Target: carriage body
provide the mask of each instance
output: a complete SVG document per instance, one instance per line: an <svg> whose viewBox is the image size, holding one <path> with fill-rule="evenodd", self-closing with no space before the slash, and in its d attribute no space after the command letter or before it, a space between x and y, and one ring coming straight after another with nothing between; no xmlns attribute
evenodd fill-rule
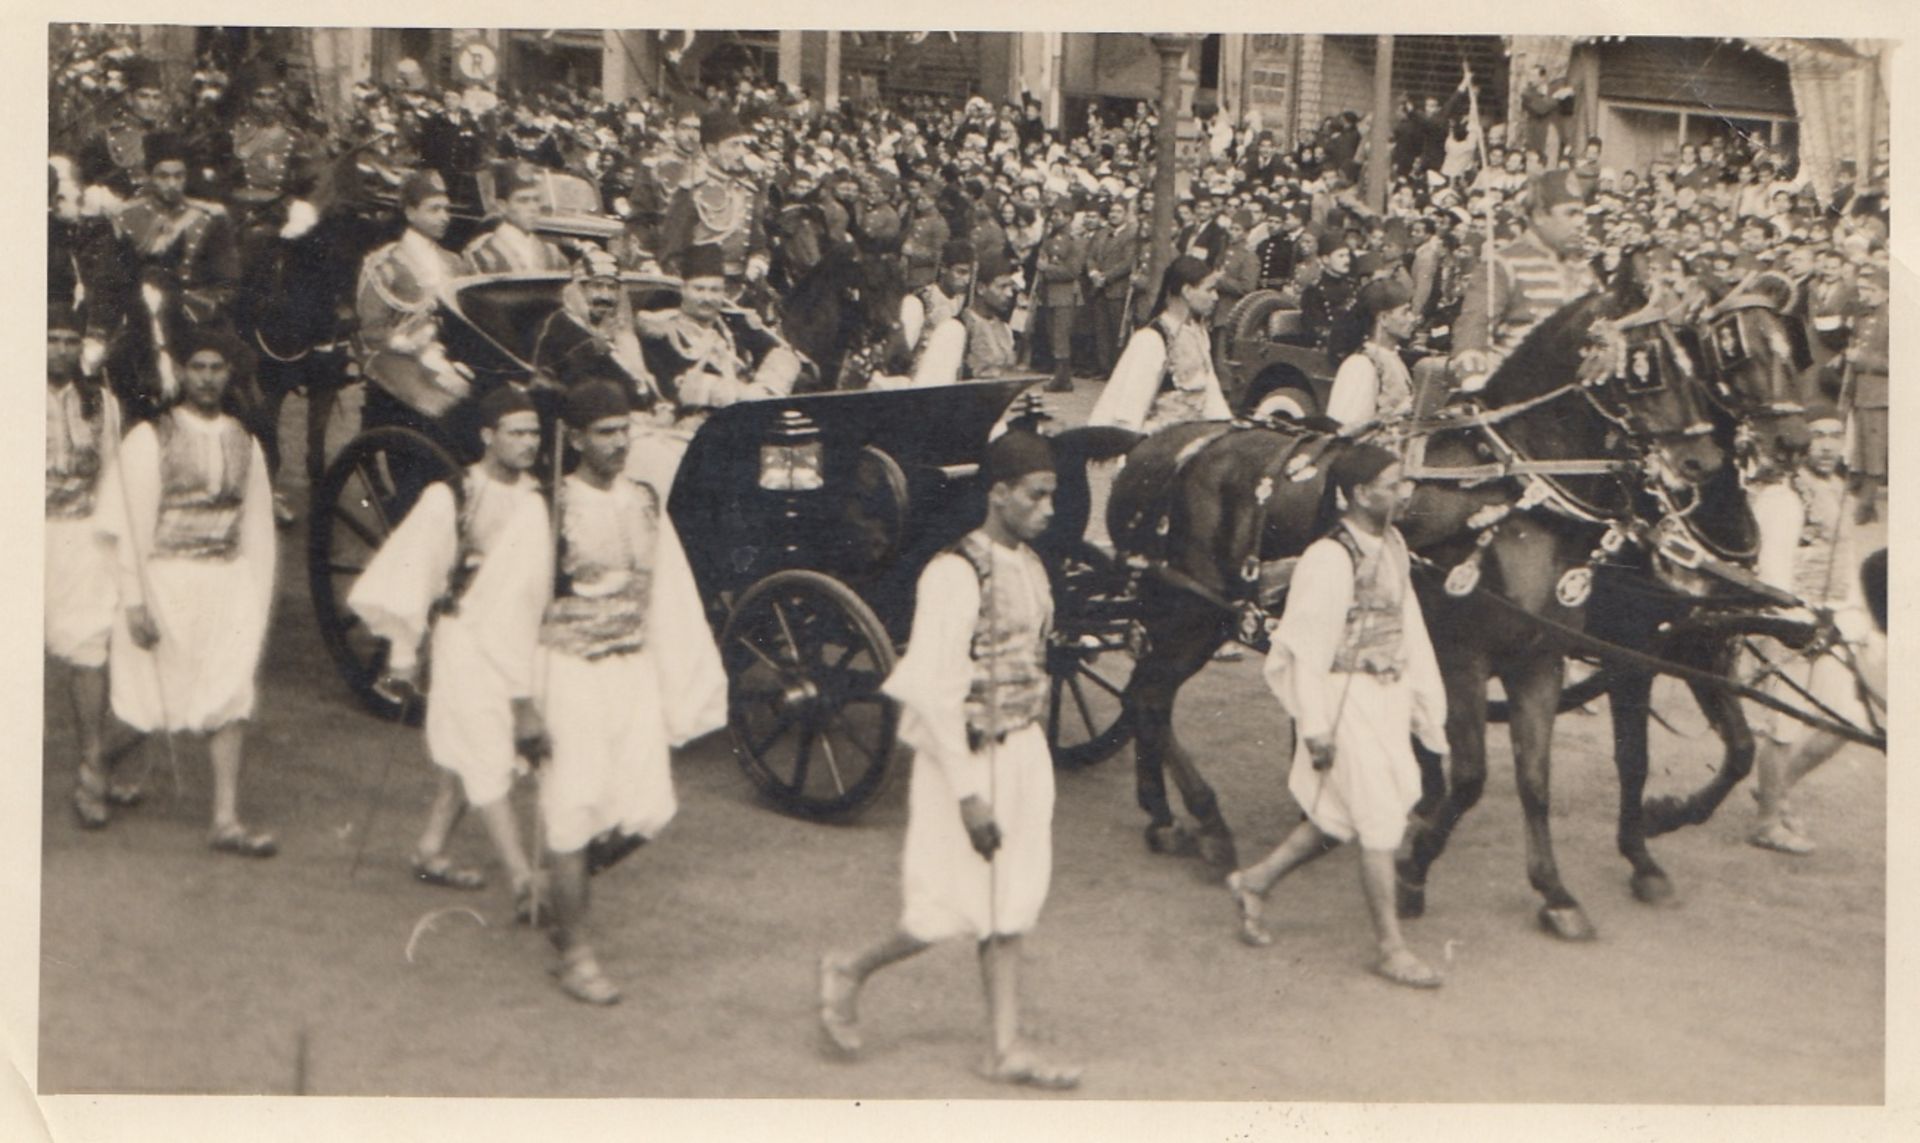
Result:
<svg viewBox="0 0 1920 1143"><path fill-rule="evenodd" d="M1043 378L1019 377L912 390L808 393L738 404L712 412L686 440L665 502L681 538L730 677L729 726L738 762L772 803L783 811L814 819L850 818L879 796L894 768L896 712L879 691L910 631L916 581L928 561L979 523L986 505L978 465L989 436L1021 392ZM418 713L380 687L387 651L344 606L352 581L426 486L479 457L478 428L469 399L438 418L420 413L362 431L327 468L310 515L309 583L324 639L348 684L365 706L388 718ZM439 298L441 335L449 357L473 372L475 396L533 375L533 351L542 323L560 307L567 274L487 274L453 282ZM1061 657L1052 714L1079 717L1079 732L1050 725L1050 741L1070 759L1095 748L1108 754L1124 740L1116 683L1095 675L1100 691L1087 697L1084 669L1099 651ZM680 283L673 278L627 273L621 283L636 312L671 310L680 302ZM637 433L635 451L663 443Z"/></svg>

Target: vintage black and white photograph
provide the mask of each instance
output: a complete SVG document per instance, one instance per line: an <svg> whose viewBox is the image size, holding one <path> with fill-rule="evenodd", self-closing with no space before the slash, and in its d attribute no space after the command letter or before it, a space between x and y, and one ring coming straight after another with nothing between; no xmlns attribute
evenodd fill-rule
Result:
<svg viewBox="0 0 1920 1143"><path fill-rule="evenodd" d="M40 1094L1877 1106L1888 1098L1888 624L1892 117L1893 38L1671 35L139 25L57 22L46 29L48 267L37 1087Z"/></svg>

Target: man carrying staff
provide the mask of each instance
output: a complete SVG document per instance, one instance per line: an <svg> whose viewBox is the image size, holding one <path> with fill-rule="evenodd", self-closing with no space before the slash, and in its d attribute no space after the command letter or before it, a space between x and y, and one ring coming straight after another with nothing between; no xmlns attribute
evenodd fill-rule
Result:
<svg viewBox="0 0 1920 1143"><path fill-rule="evenodd" d="M515 729L532 719L532 659L503 643L517 599L490 557L517 516L530 513L535 519L520 535L537 539L534 555L544 557L546 544L539 534L546 515L530 472L540 447L540 422L530 397L517 386L504 383L478 403L484 456L456 480L430 485L354 584L347 603L389 647L386 687L402 695L417 693L420 681L418 647L431 628L432 695L425 714L427 752L439 771L438 788L410 866L415 877L430 885L465 890L480 890L487 882L481 870L457 867L445 853L448 837L469 804L476 807L513 886L519 912L531 920L535 880L510 799L515 767Z"/></svg>
<svg viewBox="0 0 1920 1143"><path fill-rule="evenodd" d="M726 679L682 548L657 491L625 477L631 404L616 379L599 377L569 389L562 404L567 441L580 465L556 490L558 527L545 514L516 514L486 566L499 565L501 598L513 602L499 616L502 662L531 662L531 704L519 704L513 732L521 754L543 761L540 804L553 891L551 940L560 957L552 970L565 994L588 1004L611 1005L621 994L599 965L589 937L588 877L630 853L664 827L677 812L668 751L726 723Z"/></svg>
<svg viewBox="0 0 1920 1143"><path fill-rule="evenodd" d="M111 805L133 805L142 796L138 785L112 783L102 750L108 710L107 659L116 603L113 552L99 540L97 520L102 470L111 465L120 440L121 419L117 400L96 380L83 377L80 367L83 325L69 306L48 306L47 351L44 646L48 654L66 669L65 689L75 715L80 760L71 802L80 825L95 830L108 824Z"/></svg>
<svg viewBox="0 0 1920 1143"><path fill-rule="evenodd" d="M1273 940L1260 923L1261 902L1277 881L1345 841L1359 839L1362 883L1381 954L1372 971L1392 982L1418 988L1439 987L1441 976L1405 946L1395 910L1395 854L1421 789L1420 771L1409 745L1410 734L1435 753L1447 753L1445 692L1421 609L1410 583L1408 548L1391 521L1403 494L1402 468L1392 451L1359 443L1341 454L1329 467L1329 486L1344 509L1332 532L1309 546L1296 569L1265 667L1266 681L1294 722L1296 745L1288 787L1307 816L1263 862L1228 875L1226 885L1238 908L1242 941L1261 947Z"/></svg>
<svg viewBox="0 0 1920 1143"><path fill-rule="evenodd" d="M1344 426L1356 426L1370 421L1411 413L1413 400L1411 377L1400 350L1416 326L1410 291L1396 281L1384 279L1367 283L1358 293L1355 309L1370 327L1366 342L1340 364L1329 396L1326 417Z"/></svg>
<svg viewBox="0 0 1920 1143"><path fill-rule="evenodd" d="M236 352L230 337L202 329L181 344L183 403L128 433L114 469L105 478L100 530L113 543L121 611L116 618L109 663L112 711L140 732L186 732L208 736L214 788L210 846L218 852L268 858L278 851L273 835L248 831L238 816L238 792L246 720L252 715L257 669L266 634L274 577L275 547L271 492L261 447L224 407Z"/></svg>
<svg viewBox="0 0 1920 1143"><path fill-rule="evenodd" d="M952 551L934 557L920 577L908 651L884 686L903 708L900 735L916 752L902 865L903 909L894 932L851 955L829 954L820 961L820 1021L832 1045L850 1055L860 1048L856 1011L858 991L872 974L947 938L969 936L978 941L992 1031L992 1052L985 1074L995 1081L1059 1089L1076 1086L1080 1072L1042 1058L1020 1037L1017 992L1021 936L1034 927L1047 894L1051 871L1052 764L1041 726L1048 688L1044 657L1053 609L1046 572L1028 545L1050 522L1056 481L1050 444L1030 431L1015 428L989 444L985 460L989 483L987 519Z"/></svg>

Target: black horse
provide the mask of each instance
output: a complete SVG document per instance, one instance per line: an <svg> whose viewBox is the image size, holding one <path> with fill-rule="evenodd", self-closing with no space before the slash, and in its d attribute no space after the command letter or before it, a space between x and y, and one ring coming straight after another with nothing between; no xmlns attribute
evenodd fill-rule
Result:
<svg viewBox="0 0 1920 1143"><path fill-rule="evenodd" d="M1660 385L1633 384L1625 364L1627 339L1612 323L1640 308L1645 299L1625 277L1619 289L1579 300L1544 321L1453 419L1422 427L1413 453L1418 488L1400 524L1412 548L1442 568L1470 562L1485 569L1483 588L1518 606L1518 614L1430 589L1425 599L1448 688L1452 773L1445 789L1432 782L1427 806L1433 816L1413 852L1420 876L1485 783L1486 691L1490 677L1501 677L1514 710L1513 735L1529 829L1529 868L1535 884L1569 930L1585 923L1555 870L1547 824L1548 748L1568 646L1523 619L1529 613L1577 627L1584 602L1563 588L1569 570L1586 567L1603 534L1619 522L1630 531L1643 482L1682 496L1724 469L1725 451L1712 433L1703 383L1680 371ZM1109 530L1122 554L1153 569L1139 583L1146 643L1124 697L1136 742L1137 791L1151 848L1159 852L1197 851L1215 867L1237 864L1234 843L1211 788L1174 737L1171 712L1179 689L1228 637L1253 638L1262 567L1301 553L1330 516L1324 469L1348 440L1291 426L1248 428L1202 423L1167 429L1132 448L1109 505ZM1063 476L1059 526L1072 536L1083 521L1077 471ZM1198 827L1197 838L1175 824L1164 786L1169 768Z"/></svg>

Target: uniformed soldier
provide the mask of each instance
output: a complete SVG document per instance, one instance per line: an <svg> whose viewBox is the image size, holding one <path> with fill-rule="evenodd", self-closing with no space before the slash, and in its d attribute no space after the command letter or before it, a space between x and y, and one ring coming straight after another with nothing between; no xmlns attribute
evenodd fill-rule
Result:
<svg viewBox="0 0 1920 1143"><path fill-rule="evenodd" d="M292 223L304 230L315 220L312 208L303 198L310 191L321 149L318 141L294 123L284 99L284 62L258 60L243 75L238 89L248 98L246 108L231 130L231 166L228 197L244 251ZM296 221L296 213L304 213L305 221Z"/></svg>
<svg viewBox="0 0 1920 1143"><path fill-rule="evenodd" d="M695 246L710 245L720 249L727 281L735 294L747 283L765 278L768 262L762 191L749 177L746 165L750 135L732 111L720 107L701 116L701 138L705 160L674 194L668 207L661 240L662 265L685 278L688 253Z"/></svg>
<svg viewBox="0 0 1920 1143"><path fill-rule="evenodd" d="M902 285L909 291L917 291L933 283L940 273L940 261L951 234L951 228L939 209L934 193L923 172L915 171L905 179L910 212L902 242Z"/></svg>
<svg viewBox="0 0 1920 1143"><path fill-rule="evenodd" d="M545 203L541 171L523 160L496 161L492 169L496 210L501 214L499 224L471 241L463 253L469 273L532 272L568 271L570 259L555 245L534 232Z"/></svg>
<svg viewBox="0 0 1920 1143"><path fill-rule="evenodd" d="M96 188L123 202L132 199L144 184L148 168L143 141L148 133L167 128L166 101L158 62L144 57L135 57L122 64L122 73L127 89L127 98L103 127L83 143L78 157L77 176L84 191Z"/></svg>
<svg viewBox="0 0 1920 1143"><path fill-rule="evenodd" d="M1072 203L1062 198L1052 206L1048 237L1041 243L1036 264L1036 304L1046 311L1054 376L1047 386L1048 392L1071 392L1071 340L1076 317L1083 299L1081 281L1086 261L1086 241L1072 231Z"/></svg>
<svg viewBox="0 0 1920 1143"><path fill-rule="evenodd" d="M1459 316L1453 327L1453 356L1449 365L1457 385L1474 390L1543 318L1598 287L1590 266L1580 255L1585 227L1585 186L1570 170L1558 169L1535 175L1528 188L1529 199L1525 230L1512 242L1491 252L1485 265L1467 282Z"/></svg>
<svg viewBox="0 0 1920 1143"><path fill-rule="evenodd" d="M143 139L143 153L148 164L147 182L136 199L115 217L114 226L136 255L142 313L134 314L134 323L144 336L125 338L108 360L109 374L131 420L149 420L177 390L175 361L171 354L191 330L231 328L230 308L239 279L238 250L232 221L221 206L186 197L187 152L183 139L171 132L154 132Z"/></svg>
<svg viewBox="0 0 1920 1143"><path fill-rule="evenodd" d="M451 219L448 191L439 173L429 170L412 173L402 185L400 198L407 228L399 240L372 251L362 264L356 297L359 328L354 339L355 354L369 383L364 414L366 425L407 424L419 427L441 415L470 392L470 383L445 356L434 311L438 290L464 272L461 258L440 245Z"/></svg>
<svg viewBox="0 0 1920 1143"><path fill-rule="evenodd" d="M725 253L717 246L702 243L688 250L682 261L684 286L680 311L645 334L643 349L648 369L685 418L746 400L783 396L791 391L802 369L801 358L751 312L726 304Z"/></svg>

